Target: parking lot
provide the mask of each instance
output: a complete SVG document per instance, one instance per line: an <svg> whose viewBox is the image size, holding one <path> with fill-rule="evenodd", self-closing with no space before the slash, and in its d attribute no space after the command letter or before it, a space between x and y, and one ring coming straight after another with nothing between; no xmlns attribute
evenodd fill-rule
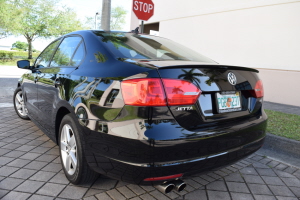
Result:
<svg viewBox="0 0 300 200"><path fill-rule="evenodd" d="M0 199L10 199L14 200L21 199L90 199L88 200L99 199L103 200L110 199L156 199L160 200L165 199L192 199L211 200L215 199L252 200L295 200L300 199L300 167L292 166L287 163L280 162L261 154L259 152L231 166L216 171L212 171L184 179L187 184L186 189L180 193L173 191L168 194L164 194L150 186L139 186L101 176L94 182L87 185L79 186L75 186L68 182L63 173L60 162L58 146L54 143L40 130L30 121L22 120L15 114L12 102L12 90L17 79L8 79L0 78L0 83L2 87L0 94L0 187Z"/></svg>

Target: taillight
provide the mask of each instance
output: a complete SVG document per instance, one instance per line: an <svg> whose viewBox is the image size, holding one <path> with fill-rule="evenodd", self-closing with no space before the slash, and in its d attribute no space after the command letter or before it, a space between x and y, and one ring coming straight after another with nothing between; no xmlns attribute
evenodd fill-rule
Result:
<svg viewBox="0 0 300 200"><path fill-rule="evenodd" d="M161 81L159 78L144 78L140 79L133 79L122 81L121 85L122 89L123 98L125 102L125 104L129 105L140 106L166 106L166 100Z"/></svg>
<svg viewBox="0 0 300 200"><path fill-rule="evenodd" d="M142 78L140 79L134 79L126 80L122 81L121 85L123 97L126 105L143 106L166 106L167 104L171 106L180 105L192 105L196 102L198 98L201 93L200 89L196 87L193 83L184 80L170 79L165 79L153 78Z"/></svg>
<svg viewBox="0 0 300 200"><path fill-rule="evenodd" d="M172 106L179 105L192 105L196 102L198 98L201 93L200 89L196 87L193 83L184 80L170 79L162 79L165 89L167 97L168 105Z"/></svg>
<svg viewBox="0 0 300 200"><path fill-rule="evenodd" d="M256 98L260 98L264 96L264 93L263 84L261 80L258 80L256 83L255 87L254 88L254 95Z"/></svg>

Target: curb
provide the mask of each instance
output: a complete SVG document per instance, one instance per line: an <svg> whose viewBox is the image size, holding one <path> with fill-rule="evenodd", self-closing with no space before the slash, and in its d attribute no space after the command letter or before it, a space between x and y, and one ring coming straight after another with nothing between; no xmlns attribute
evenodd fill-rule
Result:
<svg viewBox="0 0 300 200"><path fill-rule="evenodd" d="M271 150L278 151L289 154L289 155L294 154L299 158L300 156L300 141L298 141L286 138L268 133L267 134L265 141L264 148L267 148Z"/></svg>
<svg viewBox="0 0 300 200"><path fill-rule="evenodd" d="M263 147L261 149L267 153L267 154L271 154L270 156L274 158L279 158L279 160L284 160L293 165L300 167L300 141L298 141L279 136L268 133L267 133Z"/></svg>

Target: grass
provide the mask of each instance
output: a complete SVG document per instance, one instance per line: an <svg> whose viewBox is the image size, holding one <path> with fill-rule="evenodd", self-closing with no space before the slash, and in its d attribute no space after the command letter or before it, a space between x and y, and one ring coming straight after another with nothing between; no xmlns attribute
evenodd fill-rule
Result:
<svg viewBox="0 0 300 200"><path fill-rule="evenodd" d="M17 62L16 64L17 60L14 60L10 61L4 61L6 62L0 61L0 65L9 66L17 66Z"/></svg>
<svg viewBox="0 0 300 200"><path fill-rule="evenodd" d="M272 134L288 138L300 141L300 115L288 114L276 111L269 110L265 110L268 116L268 123L267 132L271 133Z"/></svg>
<svg viewBox="0 0 300 200"><path fill-rule="evenodd" d="M137 107L133 106L125 106L124 109L126 110L127 114L127 115L116 120L114 121L118 122L130 120L134 119L138 119L137 114Z"/></svg>
<svg viewBox="0 0 300 200"><path fill-rule="evenodd" d="M115 119L117 117L121 110L121 108L108 108L102 107L101 109L97 109L96 111L97 115L100 119L104 119L109 121Z"/></svg>
<svg viewBox="0 0 300 200"><path fill-rule="evenodd" d="M17 66L17 61L21 60L25 60L23 59L12 59L14 60L4 61L0 60L0 65L7 66ZM35 59L24 59L26 60L30 60L30 64L32 65L34 63Z"/></svg>

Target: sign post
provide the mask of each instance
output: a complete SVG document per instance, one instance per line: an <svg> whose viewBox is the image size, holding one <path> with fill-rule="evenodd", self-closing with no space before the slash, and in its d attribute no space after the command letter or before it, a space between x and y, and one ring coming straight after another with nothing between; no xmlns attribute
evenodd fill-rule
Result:
<svg viewBox="0 0 300 200"><path fill-rule="evenodd" d="M142 21L141 33L143 33L144 29L144 21L146 21L150 19L153 16L154 12L154 2L153 4L152 0L133 0L133 11L139 20L143 20Z"/></svg>
<svg viewBox="0 0 300 200"><path fill-rule="evenodd" d="M145 32L144 31L144 21L142 19L141 28L141 33Z"/></svg>

